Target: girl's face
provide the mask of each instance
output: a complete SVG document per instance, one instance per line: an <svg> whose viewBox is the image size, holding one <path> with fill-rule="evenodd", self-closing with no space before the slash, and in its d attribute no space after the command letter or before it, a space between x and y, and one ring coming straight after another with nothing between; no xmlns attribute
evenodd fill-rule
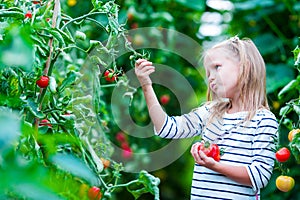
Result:
<svg viewBox="0 0 300 200"><path fill-rule="evenodd" d="M228 50L221 48L215 48L217 49L210 50L208 54L204 57L204 65L206 72L210 89L217 97L224 98L234 99L239 97L238 84L239 71L239 67L238 58L233 57L229 57Z"/></svg>

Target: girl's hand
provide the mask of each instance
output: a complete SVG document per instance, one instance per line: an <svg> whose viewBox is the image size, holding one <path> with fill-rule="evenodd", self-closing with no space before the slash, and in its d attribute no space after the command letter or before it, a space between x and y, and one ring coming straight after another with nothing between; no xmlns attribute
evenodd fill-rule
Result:
<svg viewBox="0 0 300 200"><path fill-rule="evenodd" d="M196 163L202 166L206 167L210 169L212 169L217 162L213 158L206 156L206 155L203 151L199 150L198 150L200 145L202 145L201 142L196 142L196 143L192 145L191 151L190 151L192 155L193 156Z"/></svg>
<svg viewBox="0 0 300 200"><path fill-rule="evenodd" d="M155 71L155 67L151 64L153 63L144 59L138 59L135 64L135 73L141 85L142 86L147 85L151 85L152 83L151 79L150 79L149 75Z"/></svg>

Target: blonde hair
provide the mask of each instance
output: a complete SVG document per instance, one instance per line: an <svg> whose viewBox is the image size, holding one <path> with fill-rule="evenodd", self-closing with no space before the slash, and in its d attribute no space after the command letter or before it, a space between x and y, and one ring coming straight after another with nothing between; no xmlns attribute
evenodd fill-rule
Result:
<svg viewBox="0 0 300 200"><path fill-rule="evenodd" d="M205 53L203 58L213 51L213 50L221 48L224 49L224 53L229 53L231 58L235 57L238 61L240 67L238 81L238 90L240 95L239 98L241 101L241 110L249 112L245 120L250 120L254 116L256 111L262 108L269 109L266 93L266 70L264 61L260 53L254 43L248 38L240 39L236 36L235 36L216 45L211 48ZM216 104L213 106L211 118L218 116L217 117L221 118L223 116L227 109L231 107L231 101L223 101L216 96L208 86L207 95L207 101L216 101Z"/></svg>

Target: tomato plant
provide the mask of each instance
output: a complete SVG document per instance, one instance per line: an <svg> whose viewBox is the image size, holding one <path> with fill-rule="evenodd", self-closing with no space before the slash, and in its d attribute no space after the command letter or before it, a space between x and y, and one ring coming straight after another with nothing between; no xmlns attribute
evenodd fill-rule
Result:
<svg viewBox="0 0 300 200"><path fill-rule="evenodd" d="M139 185L139 190L132 188L128 191L137 197L145 193L149 193L159 198L158 181L151 185L147 183L157 179L145 171L139 173L144 179L135 178L131 181L123 180L120 184L120 178L124 170L123 164L112 159L113 146L109 143L107 134L114 125L110 113L108 100L112 92L107 92L104 88L115 88L120 80L124 88L129 88L127 77L122 75L117 77L123 70L117 63L117 46L122 46L128 50L130 54L142 57L140 53L135 51L127 40L123 23L119 17L119 6L113 1L101 2L103 1L33 1L21 0L16 2L6 1L1 3L0 18L0 48L3 55L0 59L0 124L1 128L0 135L0 172L1 180L0 197L11 199L42 199L46 196L50 199L85 199L89 197L93 199L109 199L117 188L125 188L134 184ZM83 13L79 16L72 16L69 5L76 10L78 5L86 5L79 9ZM111 84L101 82L101 75L106 70L110 72L106 78ZM132 151L128 142L126 149L126 156L132 156ZM94 186L101 183L101 190ZM93 88L92 92L87 92L86 88ZM13 174L18 171L18 177ZM97 18L104 17L104 21Z"/></svg>

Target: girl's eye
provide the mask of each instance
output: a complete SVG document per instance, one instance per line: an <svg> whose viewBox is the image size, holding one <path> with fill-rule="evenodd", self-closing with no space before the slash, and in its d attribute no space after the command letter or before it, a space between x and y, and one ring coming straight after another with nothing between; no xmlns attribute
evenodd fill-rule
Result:
<svg viewBox="0 0 300 200"><path fill-rule="evenodd" d="M222 66L218 65L217 65L216 64L215 69L218 69Z"/></svg>

